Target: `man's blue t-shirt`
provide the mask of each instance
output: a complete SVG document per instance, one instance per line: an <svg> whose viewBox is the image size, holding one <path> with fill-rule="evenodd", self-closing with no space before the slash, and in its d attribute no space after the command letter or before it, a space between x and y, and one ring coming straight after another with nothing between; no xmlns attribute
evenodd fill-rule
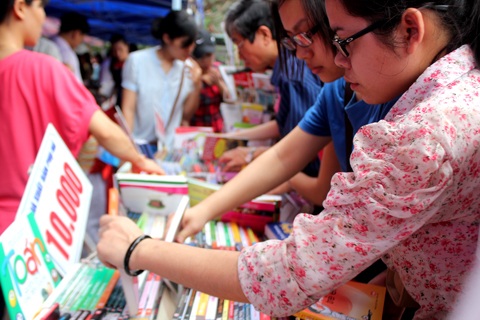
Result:
<svg viewBox="0 0 480 320"><path fill-rule="evenodd" d="M345 89L346 81L342 78L332 83L325 84L313 107L309 109L302 120L299 125L301 129L310 134L317 136L331 136L334 143L334 147L343 172L347 172L346 144L345 143L345 110L352 125L354 134L364 125L382 120L390 110L400 97L400 96L384 104L372 105L367 104L362 100L358 102L355 101L355 95L346 107L344 103Z"/></svg>
<svg viewBox="0 0 480 320"><path fill-rule="evenodd" d="M311 72L303 61L301 61L296 58L292 58L288 67L295 66L294 70L289 72L289 76L282 72L278 58L276 61L271 78L271 84L278 88L281 96L279 110L276 118L281 138L285 136L295 128L303 118L308 109L314 105L316 99L322 90L323 84L319 78ZM301 171L310 176L317 177L320 165L319 158L309 164Z"/></svg>

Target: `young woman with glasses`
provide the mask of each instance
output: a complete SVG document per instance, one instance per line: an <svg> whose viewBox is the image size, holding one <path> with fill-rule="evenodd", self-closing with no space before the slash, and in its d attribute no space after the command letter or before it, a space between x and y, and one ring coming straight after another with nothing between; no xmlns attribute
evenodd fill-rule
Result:
<svg viewBox="0 0 480 320"><path fill-rule="evenodd" d="M480 5L479 1L440 0L436 1L406 0L325 0L330 25L336 34L335 43L348 38L377 21L387 21L374 31L366 33L343 46L348 54L336 53L336 62L346 68L345 76L368 103L386 102L405 92L383 121L363 126L355 137L351 162L354 172L335 174L321 216L299 215L295 220L292 235L284 241L267 241L245 249L241 253L204 250L153 240L143 241L133 253L129 267L152 270L167 278L214 295L238 301L250 301L259 311L279 317L288 316L304 308L353 277L379 257L384 257L390 267L396 270L408 291L421 307L414 319L445 319L457 300L474 261L478 235L480 199L476 191L480 183L480 72L477 67L480 60L480 39L476 36L480 25ZM128 220L108 217L103 220L102 239L98 248L101 259L121 268L128 246L142 233ZM286 159L306 156L283 150L280 146L295 138L295 130L274 147L274 152L259 158L256 162L269 164L270 171L257 173L256 180L272 186L295 170L284 165ZM235 206L247 201L253 192L240 186L235 193ZM285 171L278 176L269 174L279 166ZM213 195L203 202L219 199ZM448 5L448 10L434 7ZM317 147L309 140L311 149Z"/></svg>

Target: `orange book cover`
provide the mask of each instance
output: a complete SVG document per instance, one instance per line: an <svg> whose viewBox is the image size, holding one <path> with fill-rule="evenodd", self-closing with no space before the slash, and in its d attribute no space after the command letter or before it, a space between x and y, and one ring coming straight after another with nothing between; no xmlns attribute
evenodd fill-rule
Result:
<svg viewBox="0 0 480 320"><path fill-rule="evenodd" d="M360 320L381 320L382 316L386 291L385 287L350 281L330 293L308 308L293 315L305 320L333 320L337 319Z"/></svg>
<svg viewBox="0 0 480 320"><path fill-rule="evenodd" d="M119 198L119 194L118 189L114 188L110 188L109 191L108 210L108 214L114 216L118 216Z"/></svg>
<svg viewBox="0 0 480 320"><path fill-rule="evenodd" d="M118 270L116 270L112 276L104 291L102 295L97 303L96 308L101 308L105 307L105 305L111 294L120 276L120 274Z"/></svg>

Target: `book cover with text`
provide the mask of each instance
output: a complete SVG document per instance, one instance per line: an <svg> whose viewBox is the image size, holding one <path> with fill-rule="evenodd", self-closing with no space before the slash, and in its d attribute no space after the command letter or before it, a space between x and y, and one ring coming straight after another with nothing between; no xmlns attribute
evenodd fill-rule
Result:
<svg viewBox="0 0 480 320"><path fill-rule="evenodd" d="M385 287L349 281L318 301L308 308L293 315L305 320L333 320L337 319L350 320L381 320L382 316L386 291Z"/></svg>

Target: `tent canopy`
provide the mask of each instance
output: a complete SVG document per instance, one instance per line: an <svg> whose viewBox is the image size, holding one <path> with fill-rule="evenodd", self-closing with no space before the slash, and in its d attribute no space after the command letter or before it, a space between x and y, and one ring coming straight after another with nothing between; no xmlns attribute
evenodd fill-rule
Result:
<svg viewBox="0 0 480 320"><path fill-rule="evenodd" d="M171 8L171 0L117 0L113 1L109 0L50 0L45 9L48 16L60 18L63 13L70 12L76 12L85 15L88 19L91 29L90 35L105 40L109 40L112 34L117 33L123 34L129 42L153 45L158 44L158 40L152 37L150 32L151 24L155 18L164 16L170 12Z"/></svg>

